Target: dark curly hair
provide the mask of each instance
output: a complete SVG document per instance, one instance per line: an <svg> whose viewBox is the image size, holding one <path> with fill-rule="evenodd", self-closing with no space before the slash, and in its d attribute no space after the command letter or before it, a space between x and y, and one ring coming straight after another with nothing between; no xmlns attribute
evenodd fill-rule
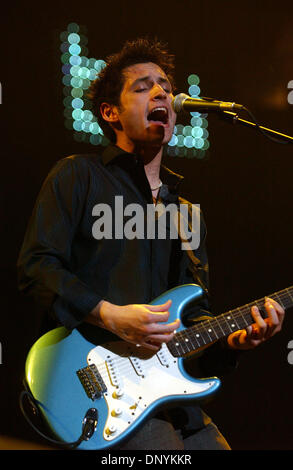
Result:
<svg viewBox="0 0 293 470"><path fill-rule="evenodd" d="M103 131L105 136L112 142L116 142L116 135L109 123L104 120L100 112L100 106L102 102L119 106L120 102L120 96L125 80L124 69L134 64L152 62L159 66L165 73L173 87L175 86L174 79L174 56L169 53L166 45L156 39L152 40L144 38L139 38L135 40L126 42L120 52L110 55L106 60L106 66L100 73L97 79L93 81L89 89L88 96L93 105L93 112L97 119L99 124Z"/></svg>

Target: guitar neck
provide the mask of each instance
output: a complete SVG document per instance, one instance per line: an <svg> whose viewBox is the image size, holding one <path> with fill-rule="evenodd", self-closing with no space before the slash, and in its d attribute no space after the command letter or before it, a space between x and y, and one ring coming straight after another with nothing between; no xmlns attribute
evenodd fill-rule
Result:
<svg viewBox="0 0 293 470"><path fill-rule="evenodd" d="M166 344L173 357L181 357L191 352L211 344L218 340L227 336L233 332L245 328L255 322L251 315L251 309L255 304L262 311L264 307L265 297L207 320L201 322L193 326L180 331L174 335L173 339ZM289 308L293 305L293 286L267 296L279 303L285 310Z"/></svg>

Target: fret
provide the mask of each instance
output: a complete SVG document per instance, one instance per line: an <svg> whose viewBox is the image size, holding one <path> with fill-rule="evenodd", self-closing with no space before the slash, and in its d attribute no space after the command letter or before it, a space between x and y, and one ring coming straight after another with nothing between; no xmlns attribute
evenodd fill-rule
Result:
<svg viewBox="0 0 293 470"><path fill-rule="evenodd" d="M275 294L273 294L275 295L271 297L275 299L273 300L275 300L280 304L282 308L286 308L285 305L285 301L284 303L283 299L281 299L279 294L277 293Z"/></svg>
<svg viewBox="0 0 293 470"><path fill-rule="evenodd" d="M226 335L231 333L240 329L238 325L231 310L230 312L221 316L225 321L226 325L228 328L226 332Z"/></svg>
<svg viewBox="0 0 293 470"><path fill-rule="evenodd" d="M281 291L275 293L267 297L270 297L279 302L281 306L285 309L286 309L292 306L293 304L293 290L292 286Z"/></svg>
<svg viewBox="0 0 293 470"><path fill-rule="evenodd" d="M175 357L180 357L184 355L190 351L184 349L185 344L181 341L177 341L176 339L174 343L173 341L173 345L176 349L176 352Z"/></svg>
<svg viewBox="0 0 293 470"><path fill-rule="evenodd" d="M219 327L221 331L221 336L220 334L219 339L220 337L224 337L226 334L222 327L221 328L221 324L218 317L216 315L215 320L218 324Z"/></svg>
<svg viewBox="0 0 293 470"><path fill-rule="evenodd" d="M210 338L210 342L214 342L215 340L219 339L219 338L213 327L213 320L207 320L207 324L205 325L206 327L206 331L208 335Z"/></svg>
<svg viewBox="0 0 293 470"><path fill-rule="evenodd" d="M189 331L188 329L183 332L184 334L184 338L182 338L182 339L184 343L187 348L191 348L188 352L192 351L196 349L200 346L199 342L197 340L197 345L194 344L192 336Z"/></svg>
<svg viewBox="0 0 293 470"><path fill-rule="evenodd" d="M194 335L197 341L200 346L201 347L205 345L206 345L206 343L204 339L200 333L199 332L195 332L197 333L194 333Z"/></svg>
<svg viewBox="0 0 293 470"><path fill-rule="evenodd" d="M291 301L290 305L292 305L293 299L293 294L290 294L289 288L287 288L286 291L287 291Z"/></svg>
<svg viewBox="0 0 293 470"><path fill-rule="evenodd" d="M199 345L199 347L205 346L205 345L210 343L210 341L207 336L203 334L204 332L205 331L201 331L199 326L197 325L198 326L191 327L191 332L194 338L195 338Z"/></svg>
<svg viewBox="0 0 293 470"><path fill-rule="evenodd" d="M238 329L242 329L246 327L250 324L250 320L249 322L246 317L247 317L247 310L245 316L244 313L240 307L239 307L236 309L239 313L239 320L240 328ZM250 313L250 308L249 311Z"/></svg>

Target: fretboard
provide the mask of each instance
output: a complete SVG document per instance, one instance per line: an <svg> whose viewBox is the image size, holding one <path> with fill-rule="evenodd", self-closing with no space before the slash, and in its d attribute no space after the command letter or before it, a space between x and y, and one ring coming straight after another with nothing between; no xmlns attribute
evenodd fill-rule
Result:
<svg viewBox="0 0 293 470"><path fill-rule="evenodd" d="M209 345L220 339L225 337L235 331L243 329L255 322L251 315L251 308L255 305L265 314L264 307L265 297L217 316L199 323L191 327L182 330L175 334L173 339L166 344L173 357L181 357L196 350ZM285 310L293 306L293 286L267 296L278 302Z"/></svg>

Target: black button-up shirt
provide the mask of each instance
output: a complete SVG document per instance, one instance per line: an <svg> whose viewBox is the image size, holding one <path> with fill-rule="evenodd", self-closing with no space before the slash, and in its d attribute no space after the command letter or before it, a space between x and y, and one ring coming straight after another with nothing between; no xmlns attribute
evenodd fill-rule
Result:
<svg viewBox="0 0 293 470"><path fill-rule="evenodd" d="M134 154L130 154L111 144L102 154L76 155L62 159L54 167L44 182L36 202L27 230L18 261L19 286L22 291L33 296L47 311L51 311L57 321L70 329L80 324L88 313L103 299L118 305L133 303L147 303L174 286L199 280L206 286L207 282L207 260L204 246L205 228L203 220L201 222L201 242L196 252L191 254L191 259L186 251L182 250L180 238L168 239L126 238L115 238L115 230L114 212L112 221L113 237L97 240L93 235L93 226L97 218L93 214L93 208L98 204L104 204L113 209L115 205L115 196L123 196L123 206L135 203L145 209L147 205L153 203L151 190L146 177L142 160ZM161 202L165 204L178 202L178 186L183 177L161 166L160 177L163 183L159 193ZM198 263L196 268L193 258L193 254ZM200 279L195 277L200 273Z"/></svg>
<svg viewBox="0 0 293 470"><path fill-rule="evenodd" d="M77 327L87 334L90 326L82 321L103 298L117 305L133 303L148 303L168 289L186 283L199 283L205 289L207 285L207 261L204 243L206 230L203 218L200 225L200 246L194 251L181 250L181 239L137 238L103 238L99 240L93 236L93 228L96 218L93 214L93 207L102 203L112 208L115 206L115 196L123 196L123 205L135 203L145 209L147 204L153 203L151 190L145 174L143 161L111 144L102 155L76 155L62 159L54 167L43 184L31 216L18 260L19 290L34 297L40 309L50 314L56 327L56 322L70 329ZM205 376L216 375L229 371L235 367L235 354L217 343L206 351L198 363ZM188 430L202 428L207 420L199 407L187 406L171 411L169 417L177 428ZM163 183L159 195L163 204L183 202L188 203L178 196L178 186L182 177L161 166L160 177ZM209 308L206 297L186 318L187 325L196 311ZM41 331L54 326L45 321Z"/></svg>

